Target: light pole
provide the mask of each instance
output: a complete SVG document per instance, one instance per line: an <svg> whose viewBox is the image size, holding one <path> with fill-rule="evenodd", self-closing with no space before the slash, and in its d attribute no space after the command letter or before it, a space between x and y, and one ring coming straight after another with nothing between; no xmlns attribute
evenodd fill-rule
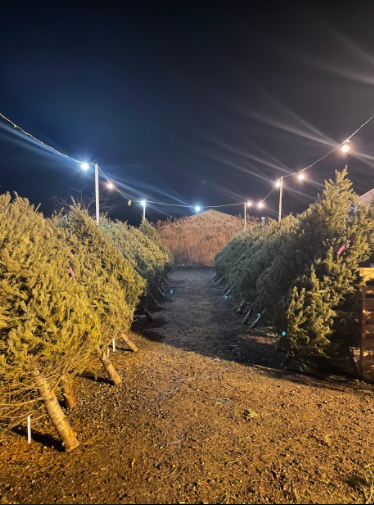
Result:
<svg viewBox="0 0 374 505"><path fill-rule="evenodd" d="M99 224L100 218L99 199L99 167L97 163L95 165L95 186L96 206L96 222L98 226Z"/></svg>
<svg viewBox="0 0 374 505"><path fill-rule="evenodd" d="M279 209L278 222L280 222L282 218L282 207L283 189L283 177L282 175L277 183L278 188L279 186Z"/></svg>
<svg viewBox="0 0 374 505"><path fill-rule="evenodd" d="M250 201L248 201L244 203L244 230L248 229L247 228L247 206L249 209L252 205L252 202Z"/></svg>
<svg viewBox="0 0 374 505"><path fill-rule="evenodd" d="M143 222L145 222L146 218L146 200L142 200L141 203L141 204L143 208Z"/></svg>
<svg viewBox="0 0 374 505"><path fill-rule="evenodd" d="M95 164L95 189L96 209L96 223L99 224L100 219L99 198L99 168L98 164ZM90 168L90 164L86 162L82 162L81 165L82 170L86 171Z"/></svg>

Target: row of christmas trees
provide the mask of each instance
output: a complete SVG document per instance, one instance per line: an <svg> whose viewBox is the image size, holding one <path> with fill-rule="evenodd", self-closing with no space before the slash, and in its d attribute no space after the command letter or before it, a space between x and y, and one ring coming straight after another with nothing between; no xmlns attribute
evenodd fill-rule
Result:
<svg viewBox="0 0 374 505"><path fill-rule="evenodd" d="M4 194L0 198L0 419L3 424L13 426L24 420L27 415L39 408L46 409L56 428L67 451L74 449L79 443L58 402L58 397L61 392L67 401L73 401L72 381L76 375L83 372L94 357L101 361L112 381L116 384L122 381L108 357L107 350L110 341L122 337L132 346L126 335L141 297L152 296L152 291L163 279L169 267L170 258L151 225L145 221L139 229L103 217L98 227L86 211L73 203L67 214L50 219L45 217L25 199Z"/></svg>
<svg viewBox="0 0 374 505"><path fill-rule="evenodd" d="M358 297L362 281L359 276L359 266L370 260L373 251L374 237L374 210L362 202L353 191L345 170L337 173L335 180L325 181L324 191L306 211L299 215L286 217L280 223L270 220L264 225L256 225L237 235L215 258L216 270L231 283L241 298L247 301L256 313L264 313L274 323L279 336L279 347L287 352L286 362L294 358L305 361L315 361L316 357L334 358L345 354L358 332Z"/></svg>

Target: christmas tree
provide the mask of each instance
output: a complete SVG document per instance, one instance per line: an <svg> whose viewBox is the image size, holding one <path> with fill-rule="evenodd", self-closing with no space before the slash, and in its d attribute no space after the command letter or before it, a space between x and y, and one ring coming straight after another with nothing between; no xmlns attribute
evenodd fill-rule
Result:
<svg viewBox="0 0 374 505"><path fill-rule="evenodd" d="M86 290L71 274L70 269L74 262L72 252L66 241L66 234L38 212L27 200L18 197L12 202L10 194L0 195L0 376L1 420L11 425L15 425L40 406L42 402L62 439L66 450L74 450L78 442L57 401L56 393L60 388L63 378L78 373L84 367L100 340L101 327L98 315L93 311Z"/></svg>
<svg viewBox="0 0 374 505"><path fill-rule="evenodd" d="M101 337L97 352L111 380L117 385L122 380L110 362L106 352L108 344L114 339L122 338L136 351L136 347L126 335L132 322L135 308L144 289L144 282L131 263L113 243L104 231L89 215L87 211L74 204L72 205L68 214L58 220L59 226L68 231L68 244L74 252L73 268L77 282L84 287L91 302L92 309L100 319L101 325Z"/></svg>

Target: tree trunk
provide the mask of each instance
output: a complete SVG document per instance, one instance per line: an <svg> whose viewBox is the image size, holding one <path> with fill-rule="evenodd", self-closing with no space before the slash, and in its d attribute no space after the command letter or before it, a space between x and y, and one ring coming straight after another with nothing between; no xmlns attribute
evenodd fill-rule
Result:
<svg viewBox="0 0 374 505"><path fill-rule="evenodd" d="M62 377L61 380L62 385L62 389L65 405L68 409L72 409L76 407L77 402L76 399L71 382L65 377Z"/></svg>
<svg viewBox="0 0 374 505"><path fill-rule="evenodd" d="M281 366L282 369L286 369L291 362L293 358L293 356L291 352L288 352L285 357L285 358L282 363Z"/></svg>
<svg viewBox="0 0 374 505"><path fill-rule="evenodd" d="M133 352L138 352L139 349L138 348L127 336L123 335L121 337L128 346Z"/></svg>
<svg viewBox="0 0 374 505"><path fill-rule="evenodd" d="M162 299L164 298L165 294L164 294L159 286L156 286L156 289L157 291L160 295Z"/></svg>
<svg viewBox="0 0 374 505"><path fill-rule="evenodd" d="M152 293L151 295L150 293L150 297L154 305L158 305L158 301L157 300Z"/></svg>
<svg viewBox="0 0 374 505"><path fill-rule="evenodd" d="M148 319L149 321L153 321L154 319L154 318L147 308L145 307L144 309L144 313Z"/></svg>
<svg viewBox="0 0 374 505"><path fill-rule="evenodd" d="M102 363L110 379L114 384L115 385L121 384L122 380L118 373L116 371L114 367L106 353L106 348L104 347L101 352L100 356L100 360Z"/></svg>
<svg viewBox="0 0 374 505"><path fill-rule="evenodd" d="M253 312L253 308L251 305L246 315L243 320L243 324L247 324Z"/></svg>
<svg viewBox="0 0 374 505"><path fill-rule="evenodd" d="M36 368L33 371L33 375L38 389L45 404L48 413L62 441L64 447L67 452L69 452L79 446L79 442L76 437L76 435L64 414L58 402L56 395L51 389L47 379L42 376Z"/></svg>
<svg viewBox="0 0 374 505"><path fill-rule="evenodd" d="M244 308L246 302L245 301L244 299L239 306L236 312L237 314L241 314Z"/></svg>

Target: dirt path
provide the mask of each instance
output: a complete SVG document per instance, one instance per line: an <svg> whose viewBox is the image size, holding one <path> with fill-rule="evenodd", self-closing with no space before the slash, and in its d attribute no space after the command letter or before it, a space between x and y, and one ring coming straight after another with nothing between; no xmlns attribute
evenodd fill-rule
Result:
<svg viewBox="0 0 374 505"><path fill-rule="evenodd" d="M49 423L41 421L36 430L49 435L36 435L32 446L27 445L24 434L9 433L0 444L0 503L291 503L342 503L363 502L370 489L357 476L374 479L369 467L374 457L373 386L336 377L320 380L299 374L281 372L278 368L281 358L274 349L274 337L262 328L251 334L241 323L242 317L236 316L234 302L223 298L223 289L212 282L213 270L200 269L178 269L172 274L166 301L153 324L140 323L133 336L142 353L116 352L112 357L125 382L116 389L103 380L95 381L87 377L77 379L78 408L69 417L79 435L81 446L71 454L60 452Z"/></svg>

